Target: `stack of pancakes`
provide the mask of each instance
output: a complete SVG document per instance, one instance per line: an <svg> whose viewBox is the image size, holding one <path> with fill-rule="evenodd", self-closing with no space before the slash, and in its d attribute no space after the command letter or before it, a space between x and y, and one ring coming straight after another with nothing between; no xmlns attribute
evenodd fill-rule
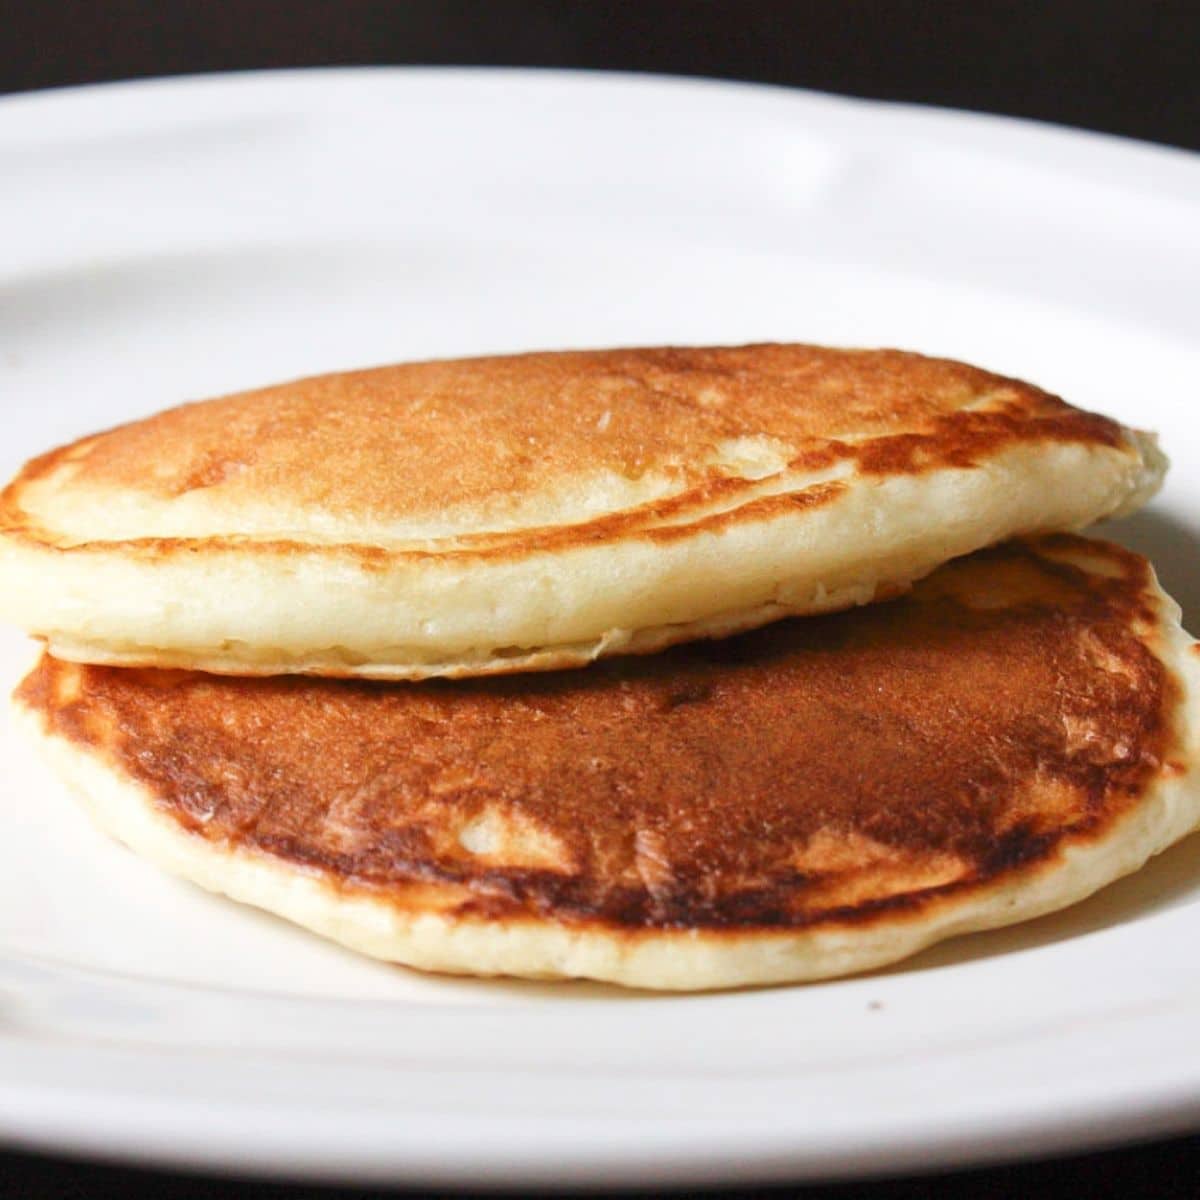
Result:
<svg viewBox="0 0 1200 1200"><path fill-rule="evenodd" d="M543 354L421 363L317 378L180 407L35 458L0 495L0 612L47 642L47 653L16 692L17 711L102 827L169 870L384 959L440 971L609 980L636 986L689 989L819 978L884 965L948 935L1025 919L1080 900L1194 829L1200 817L1196 652L1147 562L1129 551L1067 532L1138 507L1159 487L1166 464L1152 439L1010 378L909 353L767 345Z"/></svg>

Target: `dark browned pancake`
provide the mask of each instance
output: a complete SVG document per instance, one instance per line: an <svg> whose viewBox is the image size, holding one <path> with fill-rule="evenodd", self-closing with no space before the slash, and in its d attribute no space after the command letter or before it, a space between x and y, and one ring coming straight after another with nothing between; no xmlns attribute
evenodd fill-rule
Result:
<svg viewBox="0 0 1200 1200"><path fill-rule="evenodd" d="M46 657L17 693L55 741L133 787L159 824L216 866L183 871L224 890L220 864L234 857L262 866L265 890L228 889L377 954L450 970L587 975L676 988L813 976L885 962L956 929L1004 922L1067 903L1135 867L1195 823L1192 735L1183 718L1193 659L1144 559L1114 547L1067 536L990 550L942 568L903 598L852 613L788 621L722 642L693 644L650 658L612 660L589 671L468 682L396 685L286 679L228 680L191 673L70 666ZM288 911L278 879L290 872L321 884L328 912ZM395 930L380 941L359 917L329 915L358 899L388 913ZM412 949L409 926L432 913L439 923L435 949Z"/></svg>

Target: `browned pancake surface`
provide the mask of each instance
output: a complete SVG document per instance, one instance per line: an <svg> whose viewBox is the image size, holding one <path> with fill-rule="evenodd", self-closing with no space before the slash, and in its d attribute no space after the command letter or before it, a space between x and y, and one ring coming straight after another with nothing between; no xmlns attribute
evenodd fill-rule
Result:
<svg viewBox="0 0 1200 1200"><path fill-rule="evenodd" d="M588 671L460 683L378 685L291 679L223 679L191 673L75 666L45 658L18 691L56 733L93 750L150 790L159 809L199 838L263 852L324 873L339 886L370 889L399 903L489 918L531 916L630 928L797 928L909 909L980 886L1012 870L1052 863L1066 843L1100 837L1130 809L1175 751L1175 685L1153 652L1154 621L1144 560L1111 546L1063 537L1002 547L944 567L903 598L852 613L788 621L727 641L689 645L649 659L613 660Z"/></svg>
<svg viewBox="0 0 1200 1200"><path fill-rule="evenodd" d="M174 409L52 452L30 463L2 497L0 524L53 544L57 535L23 508L28 487L47 480L160 502L203 491L229 520L257 505L281 505L280 513L325 512L378 530L390 522L472 512L479 526L457 530L469 542L537 495L563 495L600 472L635 480L649 473L673 478L668 498L643 513L602 516L581 510L566 523L585 520L574 540L615 536L753 486L722 461L722 447L744 437L774 440L797 469L821 470L844 460L863 473L895 474L966 465L1015 441L1124 445L1126 437L1113 421L1078 410L1035 387L956 362L891 350L861 351L772 344L737 347L669 348L549 353L415 363L307 379ZM240 533L287 539L288 528L229 527L202 541Z"/></svg>

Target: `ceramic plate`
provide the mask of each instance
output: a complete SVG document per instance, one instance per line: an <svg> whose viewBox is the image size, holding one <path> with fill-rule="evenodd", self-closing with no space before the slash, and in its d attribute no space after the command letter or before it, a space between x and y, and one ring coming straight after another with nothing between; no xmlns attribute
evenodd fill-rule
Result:
<svg viewBox="0 0 1200 1200"><path fill-rule="evenodd" d="M1029 378L1081 404L1160 431L1175 466L1160 500L1115 535L1150 554L1196 630L1200 616L1200 433L1195 418L1200 359L1200 161L1181 153L1022 123L710 82L554 73L372 69L152 82L11 98L0 103L0 470L60 441L182 401L310 373L411 358L536 348L777 339L916 348ZM842 982L732 994L660 997L580 984L556 986L431 978L359 959L275 920L177 883L98 835L7 727L0 736L0 1137L53 1150L310 1177L473 1185L671 1183L841 1176L1037 1154L1200 1124L1200 1057L1194 1053L1200 998L1200 847L1193 838L1088 903L1050 919L941 946L896 969ZM28 642L2 634L0 668L6 689L32 655Z"/></svg>

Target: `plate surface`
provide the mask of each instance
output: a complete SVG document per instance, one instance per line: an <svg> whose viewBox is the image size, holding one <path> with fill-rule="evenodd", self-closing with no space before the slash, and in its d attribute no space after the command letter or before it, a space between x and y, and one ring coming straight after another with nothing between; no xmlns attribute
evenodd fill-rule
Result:
<svg viewBox="0 0 1200 1200"><path fill-rule="evenodd" d="M389 70L315 72L150 82L0 101L0 409L0 473L50 445L181 401L314 372L421 357L536 348L776 339L911 347L1027 377L1082 405L1161 432L1175 469L1154 508L1110 532L1154 558L1165 584L1200 631L1200 429L1193 416L1200 369L1200 161L1177 152L1021 123L709 82L550 73ZM1200 993L1200 848L1195 837L1086 904L1036 923L944 945L890 971L838 983L735 994L664 998L587 985L547 986L428 978L358 959L299 931L171 880L96 834L5 725L0 755L0 1137L53 1149L311 1177L467 1184L710 1182L848 1175L1042 1153L1200 1124L1200 1059L1192 1052ZM0 678L7 689L33 654L28 642L0 633Z"/></svg>

